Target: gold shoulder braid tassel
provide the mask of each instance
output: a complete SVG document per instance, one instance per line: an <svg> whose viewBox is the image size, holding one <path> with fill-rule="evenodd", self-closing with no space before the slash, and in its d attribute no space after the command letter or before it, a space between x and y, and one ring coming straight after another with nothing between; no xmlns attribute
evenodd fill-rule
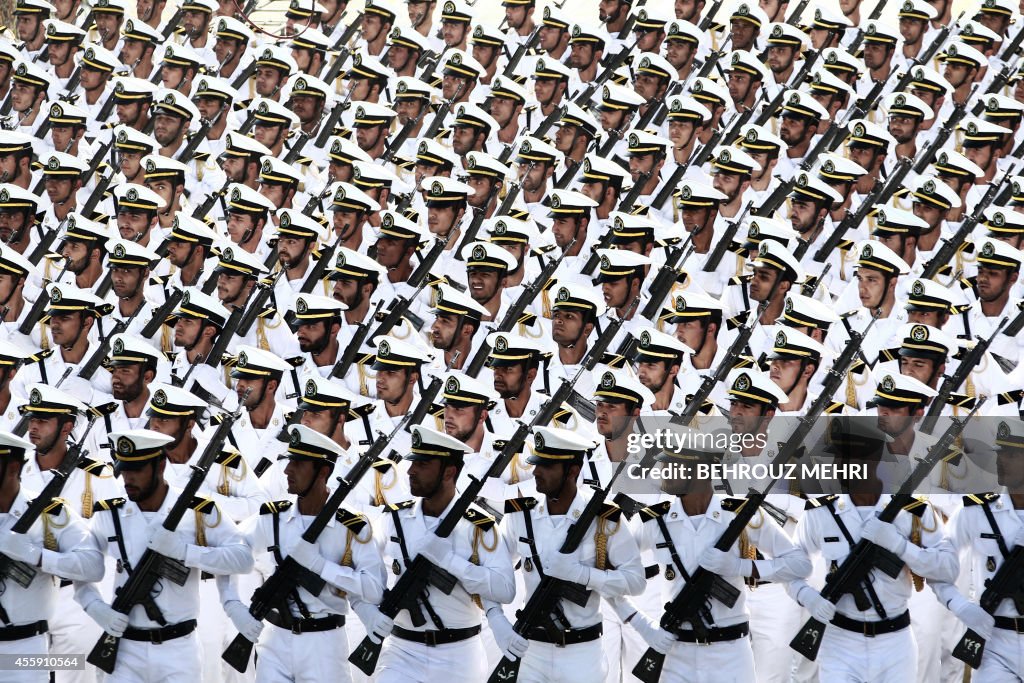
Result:
<svg viewBox="0 0 1024 683"><path fill-rule="evenodd" d="M241 482L245 477L247 473L247 466L240 453L237 453L226 461L221 463L221 470L216 492L225 496L231 496L231 482ZM237 473L231 473L229 465L236 459L238 460Z"/></svg>
<svg viewBox="0 0 1024 683"><path fill-rule="evenodd" d="M259 349L266 351L270 351L270 346L266 335L264 318L258 317L256 321L257 326L256 333L256 344Z"/></svg>
<svg viewBox="0 0 1024 683"><path fill-rule="evenodd" d="M58 544L52 529L60 529L66 526L70 521L70 517L62 524L57 522L53 519L53 515L47 514L52 510L67 503L63 499L57 498L44 509L44 513L41 516L43 524L43 547L48 550L54 551L58 551Z"/></svg>
<svg viewBox="0 0 1024 683"><path fill-rule="evenodd" d="M854 373L848 369L846 379L846 404L852 408L858 408L858 399L856 391Z"/></svg>
<svg viewBox="0 0 1024 683"><path fill-rule="evenodd" d="M491 531L493 535L493 540L489 545L484 539L484 531L481 527L474 525L474 533L472 543L472 553L469 561L475 565L479 565L479 551L481 544L487 552L493 552L496 548L498 544L498 536L496 527L492 526ZM484 610L481 599L477 593L471 596L474 603L482 610Z"/></svg>
<svg viewBox="0 0 1024 683"><path fill-rule="evenodd" d="M39 323L40 329L40 346L41 350L45 351L49 349L50 345L47 333L47 328L48 326L46 322L42 321Z"/></svg>
<svg viewBox="0 0 1024 683"><path fill-rule="evenodd" d="M81 499L82 504L81 511L81 516L86 519L91 518L94 499L91 484L91 479L93 475L86 473L83 493Z"/></svg>
<svg viewBox="0 0 1024 683"><path fill-rule="evenodd" d="M753 561L757 559L757 550L756 545L751 542L748 533L746 526L742 531L739 540L739 549L741 558ZM750 590L754 590L757 586L757 580L752 577L748 577L743 579ZM752 528L759 528L759 525Z"/></svg>
<svg viewBox="0 0 1024 683"><path fill-rule="evenodd" d="M363 544L368 543L372 537L372 529L368 523L365 526L368 532L364 541L359 535L350 529L347 530L345 547L339 565L347 567L353 567L352 556L352 545L353 541ZM332 593L338 597L343 598L347 596L347 592L343 590L332 588Z"/></svg>
<svg viewBox="0 0 1024 683"><path fill-rule="evenodd" d="M367 377L363 363L356 363L359 380L359 392L361 396L367 397L369 396L367 384Z"/></svg>
<svg viewBox="0 0 1024 683"><path fill-rule="evenodd" d="M922 531L929 533L935 531L937 527L937 523L931 528L923 528L922 518L916 515L912 515L910 541L921 548L922 536ZM921 592L924 587L924 578L912 572L908 568L907 570L910 574L914 588L916 592ZM937 516L937 510L930 505L929 506Z"/></svg>
<svg viewBox="0 0 1024 683"><path fill-rule="evenodd" d="M380 506L385 505L387 501L384 492L393 488L397 482L397 476L392 469L388 470L394 474L389 484L384 484L384 479L386 472L383 472L375 470L374 495L374 506Z"/></svg>
<svg viewBox="0 0 1024 683"><path fill-rule="evenodd" d="M166 354L170 354L173 350L173 346L171 332L171 328L167 325L161 325L161 351Z"/></svg>
<svg viewBox="0 0 1024 683"><path fill-rule="evenodd" d="M598 515L595 534L595 568L603 570L607 567L607 546L608 538L616 533L621 522L617 519L613 527L609 527L607 518Z"/></svg>
<svg viewBox="0 0 1024 683"><path fill-rule="evenodd" d="M519 453L515 453L509 465L509 484L518 484L521 479L519 473Z"/></svg>

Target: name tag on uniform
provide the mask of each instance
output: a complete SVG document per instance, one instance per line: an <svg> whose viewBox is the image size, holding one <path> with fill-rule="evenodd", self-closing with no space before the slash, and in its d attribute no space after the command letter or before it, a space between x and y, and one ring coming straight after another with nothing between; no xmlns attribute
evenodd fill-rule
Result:
<svg viewBox="0 0 1024 683"><path fill-rule="evenodd" d="M825 537L824 540L826 542L839 542L839 537L833 537L835 536L831 537Z"/></svg>

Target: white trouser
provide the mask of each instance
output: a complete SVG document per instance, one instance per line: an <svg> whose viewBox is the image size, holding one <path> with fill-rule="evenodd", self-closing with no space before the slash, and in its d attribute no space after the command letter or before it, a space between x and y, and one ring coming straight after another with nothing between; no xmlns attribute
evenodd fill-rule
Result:
<svg viewBox="0 0 1024 683"><path fill-rule="evenodd" d="M365 627L362 622L351 609L349 612L344 630L347 638L349 652L351 652L360 645L366 635ZM349 665L349 673L352 683L370 683L373 679L362 672L358 667Z"/></svg>
<svg viewBox="0 0 1024 683"><path fill-rule="evenodd" d="M83 655L89 653L93 647L103 634L102 629L90 618L73 598L73 587L69 585L59 590L57 608L48 620L49 628L49 653L54 656L73 654ZM85 670L67 671L56 671L55 676L56 683L96 683L101 672L91 664L85 663Z"/></svg>
<svg viewBox="0 0 1024 683"><path fill-rule="evenodd" d="M756 665L756 683L787 683L791 680L795 657L799 656L789 647L789 643L803 624L799 605L788 596L783 583L769 583L758 586L746 593L746 603L750 616L750 640Z"/></svg>
<svg viewBox="0 0 1024 683"><path fill-rule="evenodd" d="M951 655L947 635L958 629L956 617L938 601L932 591L926 587L921 592L914 590L908 603L912 618L911 626L918 649L917 664L917 683L934 683L941 680L941 672L943 664Z"/></svg>
<svg viewBox="0 0 1024 683"><path fill-rule="evenodd" d="M223 625L220 636L221 642L217 652L211 655L205 652L203 657L214 656L220 664L221 680L225 683L254 683L256 674L255 669L254 656L250 656L249 662L245 672L239 672L222 659L221 655L234 639L238 633L231 620L224 612L218 594L217 601L217 609L223 616L217 619ZM262 585L262 578L255 570L246 574L238 575L238 591L244 604L248 603L255 589ZM270 628L270 625L265 623L265 628ZM211 643L216 641L211 638Z"/></svg>
<svg viewBox="0 0 1024 683"><path fill-rule="evenodd" d="M995 628L992 637L987 640L980 668L973 673L972 683L1021 683L1024 679L1024 634L1018 634L1010 630Z"/></svg>
<svg viewBox="0 0 1024 683"><path fill-rule="evenodd" d="M194 631L186 636L169 640L159 644L121 639L114 672L106 677L107 683L195 683L202 680L201 675L200 648L197 636Z"/></svg>
<svg viewBox="0 0 1024 683"><path fill-rule="evenodd" d="M490 673L484 671L485 654L481 639L477 636L463 641L431 647L424 644L404 640L393 635L386 640L379 660L375 683L482 683Z"/></svg>
<svg viewBox="0 0 1024 683"><path fill-rule="evenodd" d="M664 662L660 683L748 683L754 680L755 670L750 638L745 637L734 640L705 644L676 642L667 654Z"/></svg>
<svg viewBox="0 0 1024 683"><path fill-rule="evenodd" d="M605 664L601 649L601 638L592 641L560 647L556 645L531 640L527 651L522 661L517 683L589 683L606 680Z"/></svg>
<svg viewBox="0 0 1024 683"><path fill-rule="evenodd" d="M231 625L223 610L215 577L199 581L200 606L196 633L201 649L202 683L223 683L222 677L223 661L220 656L224 649L223 640L225 633Z"/></svg>
<svg viewBox="0 0 1024 683"><path fill-rule="evenodd" d="M0 655L32 655L45 656L49 653L47 649L48 641L47 634L40 634L32 637L11 641L0 641ZM0 671L0 679L6 683L46 683L49 679L49 672L44 670L15 669L12 662L11 667Z"/></svg>
<svg viewBox="0 0 1024 683"><path fill-rule="evenodd" d="M869 637L831 625L826 630L822 640L818 660L820 671L820 680L824 683L903 683L916 680L916 646L912 629L906 628L896 632Z"/></svg>
<svg viewBox="0 0 1024 683"><path fill-rule="evenodd" d="M256 683L321 683L328 681L335 683L350 683L348 656L348 644L344 626L328 631L296 634L268 623L264 629L257 647Z"/></svg>

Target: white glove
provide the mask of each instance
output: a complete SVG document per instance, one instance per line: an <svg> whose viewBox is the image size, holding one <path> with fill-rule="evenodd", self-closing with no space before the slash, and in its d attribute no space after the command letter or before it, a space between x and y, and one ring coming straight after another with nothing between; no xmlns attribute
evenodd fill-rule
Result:
<svg viewBox="0 0 1024 683"><path fill-rule="evenodd" d="M987 640L991 638L995 627L995 620L993 616L988 613L976 603L967 602L955 610L955 614L963 624L983 638Z"/></svg>
<svg viewBox="0 0 1024 683"><path fill-rule="evenodd" d="M375 605L367 603L353 604L353 608L363 623L368 637L373 643L378 644L382 643L384 638L391 633L394 626L394 620L381 612Z"/></svg>
<svg viewBox="0 0 1024 683"><path fill-rule="evenodd" d="M876 517L873 517L866 522L862 531L861 537L899 556L906 552L907 540L893 524L884 522Z"/></svg>
<svg viewBox="0 0 1024 683"><path fill-rule="evenodd" d="M451 564L451 560L454 556L454 550L452 538L444 538L440 537L435 534L428 534L424 539L419 549L419 553L438 567L446 568Z"/></svg>
<svg viewBox="0 0 1024 683"><path fill-rule="evenodd" d="M326 563L326 559L319 553L318 547L314 544L304 540L300 537L291 546L286 553L298 563L318 575L321 573Z"/></svg>
<svg viewBox="0 0 1024 683"><path fill-rule="evenodd" d="M174 531L170 531L166 529L160 524L156 524L151 528L148 544L148 548L155 552L177 561L184 562L186 557L187 549L187 543L181 535Z"/></svg>
<svg viewBox="0 0 1024 683"><path fill-rule="evenodd" d="M96 600L85 608L86 613L102 628L104 632L116 637L122 637L125 631L128 627L129 620L127 615L119 612L100 600Z"/></svg>
<svg viewBox="0 0 1024 683"><path fill-rule="evenodd" d="M225 612L232 622L239 633L248 640L253 643L257 643L264 627L263 622L252 616L247 608L239 600L229 600L223 607Z"/></svg>
<svg viewBox="0 0 1024 683"><path fill-rule="evenodd" d="M515 632L513 626L500 609L495 607L488 611L487 618L495 641L505 657L512 661L523 658L529 645L529 641Z"/></svg>
<svg viewBox="0 0 1024 683"><path fill-rule="evenodd" d="M547 576L586 586L590 577L590 568L581 564L572 556L559 552L555 552L542 559L544 571Z"/></svg>
<svg viewBox="0 0 1024 683"><path fill-rule="evenodd" d="M807 593L800 596L804 605L814 619L826 624L830 623L836 613L836 605L824 598L816 591L808 587Z"/></svg>
<svg viewBox="0 0 1024 683"><path fill-rule="evenodd" d="M752 572L752 562L729 552L722 551L711 545L700 555L699 564L709 571L723 577L749 576Z"/></svg>
<svg viewBox="0 0 1024 683"><path fill-rule="evenodd" d="M642 613L637 612L629 622L643 639L651 648L660 653L666 654L677 640L674 635L661 628Z"/></svg>
<svg viewBox="0 0 1024 683"><path fill-rule="evenodd" d="M7 531L0 539L0 552L10 558L34 566L40 563L42 555L42 547L35 543L24 534Z"/></svg>

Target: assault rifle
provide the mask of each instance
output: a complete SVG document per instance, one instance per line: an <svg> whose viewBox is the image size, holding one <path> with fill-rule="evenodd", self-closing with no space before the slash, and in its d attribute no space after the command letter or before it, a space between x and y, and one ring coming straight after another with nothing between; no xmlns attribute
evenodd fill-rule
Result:
<svg viewBox="0 0 1024 683"><path fill-rule="evenodd" d="M375 320L383 304L382 300L378 302L372 314L361 321L351 339L345 347L344 353L332 369L330 377L340 378L344 378L353 364L368 336L369 330L369 320Z"/></svg>
<svg viewBox="0 0 1024 683"><path fill-rule="evenodd" d="M540 37L539 33L543 25L537 22L537 25L528 37L526 41L520 44L510 58L502 73L503 77L510 78L514 75L516 69L523 58L527 53L535 47Z"/></svg>
<svg viewBox="0 0 1024 683"><path fill-rule="evenodd" d="M95 350L82 366L78 373L78 377L89 381L93 375L106 358L111 349L112 337L125 331L132 323L143 307L139 306L136 310L128 319L116 321L112 330L102 338L99 344Z"/></svg>
<svg viewBox="0 0 1024 683"><path fill-rule="evenodd" d="M296 561L290 556L286 556L266 581L255 590L250 601L249 614L262 622L273 609L285 618L290 618L289 597L300 587L315 595L319 595L327 584L323 579ZM408 413L386 438L378 438L343 477L338 478L338 485L302 535L302 539L310 543L315 543L345 500L384 452L394 438L410 419ZM222 655L222 659L239 672L244 672L248 665L254 643L238 633Z"/></svg>
<svg viewBox="0 0 1024 683"><path fill-rule="evenodd" d="M998 570L992 577L986 580L984 589L979 600L980 607L992 615L1005 599L1013 600L1017 614L1024 614L1024 586L1021 581L1024 574L1024 546L1016 545L1003 560ZM979 669L983 657L986 640L972 629L968 629L952 651L952 655L974 669Z"/></svg>
<svg viewBox="0 0 1024 683"><path fill-rule="evenodd" d="M820 593L822 597L836 604L844 594L851 593L858 604L858 609L868 609L874 604L876 610L880 610L880 616L885 619L884 610L876 599L871 601L866 593L873 593L870 575L872 569L877 568L892 577L898 576L903 567L903 562L897 556L865 539L860 539L835 572L829 574ZM984 401L984 396L963 420L951 419L951 423L937 442L930 448L927 456L919 461L907 479L893 495L878 517L882 522L889 523L893 522L901 510L913 500L913 493L938 462L950 457L950 447ZM790 647L811 661L815 660L827 625L811 617L805 624L790 643Z"/></svg>
<svg viewBox="0 0 1024 683"><path fill-rule="evenodd" d="M749 200L745 205L742 211L731 221L706 261L702 269L705 272L711 273L715 271L734 240L740 226L753 204L753 200Z"/></svg>
<svg viewBox="0 0 1024 683"><path fill-rule="evenodd" d="M185 290L175 289L170 295L166 297L164 302L159 308L155 310L152 317L141 331L140 336L147 338L151 338L161 327L180 302Z"/></svg>
<svg viewBox="0 0 1024 683"><path fill-rule="evenodd" d="M166 579L183 586L191 570L182 563L157 553L147 548L136 566L130 569L128 579L117 592L111 606L116 611L127 615L137 605L143 606L149 619L164 625L166 620L155 600L154 589L161 580ZM192 474L161 525L167 530L175 531L191 504L236 420L240 417L244 403L243 399L234 413L224 415L213 436L193 468ZM87 657L87 661L110 675L115 671L120 637L104 633Z"/></svg>
<svg viewBox="0 0 1024 683"><path fill-rule="evenodd" d="M258 281L248 300L235 332L240 338L248 334L253 325L264 311L277 283L285 271L282 266L267 279Z"/></svg>
<svg viewBox="0 0 1024 683"><path fill-rule="evenodd" d="M384 318L369 337L371 340L387 334L398 324L420 292L427 285L429 270L437 260L447 245L449 237L445 238L437 238L426 256L425 256L407 282L409 286L414 287L414 292L407 298L402 295L396 296Z"/></svg>
<svg viewBox="0 0 1024 683"><path fill-rule="evenodd" d="M194 134L188 138L188 142L176 159L180 162L187 163L192 159L198 147L206 138L209 131L213 124L209 119L202 119L199 130Z"/></svg>
<svg viewBox="0 0 1024 683"><path fill-rule="evenodd" d="M919 175L924 173L935 155L945 144L965 115L967 103L972 101L979 84L974 84L968 96L963 102L955 103L953 110L927 148L920 153L913 168L914 172Z"/></svg>
<svg viewBox="0 0 1024 683"><path fill-rule="evenodd" d="M577 372L571 380L563 379L559 387L540 409L530 424L521 423L495 459L486 474L478 479L470 474L470 481L441 522L435 532L439 537L448 538L466 511L479 495L487 478L500 476L516 454L521 451L532 427L547 425L571 393L575 384L585 372L591 372L606 350L624 322L620 317L610 322L602 334L584 357ZM417 555L407 567L394 586L386 592L378 610L392 618L404 609L408 611L413 624L419 626L425 623L422 605L428 600L424 593L431 582L431 575L438 573L438 568L422 555ZM367 636L349 657L350 662L369 676L375 670L382 643L373 643ZM638 303L635 299L628 309L633 310Z"/></svg>

